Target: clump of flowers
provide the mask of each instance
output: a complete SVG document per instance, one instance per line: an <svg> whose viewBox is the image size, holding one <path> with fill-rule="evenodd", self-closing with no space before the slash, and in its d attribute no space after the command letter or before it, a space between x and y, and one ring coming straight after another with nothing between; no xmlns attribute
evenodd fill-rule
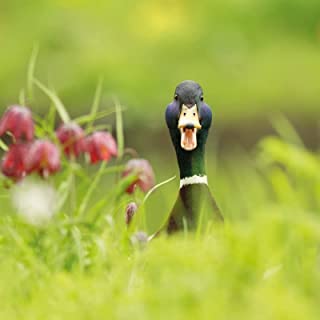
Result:
<svg viewBox="0 0 320 320"><path fill-rule="evenodd" d="M11 142L6 153L4 154L1 165L1 173L16 182L21 180L26 176L33 173L38 173L42 178L47 178L51 175L57 173L61 168L61 159L60 148L67 158L77 158L84 154L88 154L90 163L94 164L100 161L108 161L113 157L117 157L118 154L116 141L109 132L97 131L86 137L84 131L78 124L73 122L61 124L56 131L56 135L59 145L47 139L35 139L34 134L35 130L35 126L31 111L27 107L15 105L7 109L0 120L0 136L7 134L12 137Z"/></svg>
<svg viewBox="0 0 320 320"><path fill-rule="evenodd" d="M41 225L48 222L65 200L58 199L58 191L47 181L36 179L29 177L34 174L46 179L62 170L70 163L71 175L81 166L74 165L74 161L83 159L92 165L102 162L108 162L113 158L118 158L118 144L110 132L102 131L94 131L87 136L85 131L78 123L69 121L69 117L62 117L66 123L60 124L56 130L47 127L47 122L43 127L35 125L31 110L24 106L14 105L7 108L0 120L0 136L8 136L4 141L9 141L7 146L1 139L0 146L5 150L0 167L1 173L15 184L12 188L11 196L18 213L30 224ZM125 187L121 189L121 194L134 192L138 186L144 193L154 186L154 174L150 163L143 159L131 159L126 164L122 177L129 177L128 183L123 179L119 185L124 181ZM129 225L138 208L136 202L131 202L126 209L125 223ZM81 204L78 212L85 212L88 208L88 199L93 192L89 187L86 197ZM99 170L96 177L100 178L103 172ZM97 181L94 177L92 185L97 186ZM74 182L74 176L69 180ZM48 136L53 137L51 141ZM5 185L8 185L6 180Z"/></svg>
<svg viewBox="0 0 320 320"><path fill-rule="evenodd" d="M45 177L56 172L60 169L60 157L58 148L53 143L49 141L34 140L34 135L35 127L31 112L27 107L15 105L8 108L0 120L0 135L4 135L6 133L13 137L12 142L9 147L2 160L1 167L1 172L6 176L10 178L14 181L19 181L27 175L34 171L38 172L41 176Z"/></svg>
<svg viewBox="0 0 320 320"><path fill-rule="evenodd" d="M35 126L31 111L27 107L15 105L8 108L0 120L0 136L6 133L13 137L12 142L9 146L8 150L4 155L1 165L1 172L12 180L17 181L32 173L36 173L45 178L57 172L61 169L60 148L67 158L77 158L83 154L87 155L90 164L95 164L102 161L108 162L114 157L118 157L118 148L115 140L111 133L102 131L96 131L85 137L84 130L76 123L73 122L61 124L56 131L56 135L59 146L47 139L34 139ZM122 176L132 175L136 175L136 178L125 191L132 194L138 186L144 193L154 186L154 174L150 163L144 159L132 159L127 162Z"/></svg>

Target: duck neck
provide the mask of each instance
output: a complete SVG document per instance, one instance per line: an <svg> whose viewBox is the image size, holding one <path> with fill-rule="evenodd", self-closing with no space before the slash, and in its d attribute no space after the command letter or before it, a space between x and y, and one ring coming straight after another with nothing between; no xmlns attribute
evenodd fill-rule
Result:
<svg viewBox="0 0 320 320"><path fill-rule="evenodd" d="M176 151L178 163L180 173L180 179L186 179L194 177L202 177L206 176L205 164L204 157L205 149L204 151L204 146L199 145L196 149L192 151L187 151L183 150L179 145Z"/></svg>
<svg viewBox="0 0 320 320"><path fill-rule="evenodd" d="M178 164L180 172L180 181L194 177L196 179L190 180L188 184L192 184L193 182L198 183L206 182L205 154L205 144L207 139L208 131L206 130L202 130L201 134L198 134L197 139L197 148L191 151L187 151L181 148L180 143L180 133L176 130L170 130L170 134L172 139L173 144L175 148ZM196 177L202 177L205 179L200 180Z"/></svg>
<svg viewBox="0 0 320 320"><path fill-rule="evenodd" d="M207 140L208 134L208 130L202 130L197 136L197 147L191 151L187 151L181 148L180 143L181 136L179 130L170 129L170 135L176 152L180 174L180 182L184 180L189 182L186 184L201 183L206 183L206 179L205 156L205 145ZM198 177L203 178L198 180ZM181 182L180 185L181 188Z"/></svg>

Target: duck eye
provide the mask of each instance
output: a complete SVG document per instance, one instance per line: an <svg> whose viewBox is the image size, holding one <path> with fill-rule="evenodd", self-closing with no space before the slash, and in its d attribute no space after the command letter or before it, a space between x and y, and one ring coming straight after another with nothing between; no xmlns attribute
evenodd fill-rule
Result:
<svg viewBox="0 0 320 320"><path fill-rule="evenodd" d="M193 116L196 116L196 113L193 113Z"/></svg>
<svg viewBox="0 0 320 320"><path fill-rule="evenodd" d="M186 115L185 111L183 115L186 116Z"/></svg>
<svg viewBox="0 0 320 320"><path fill-rule="evenodd" d="M175 101L176 100L178 100L178 95L176 93L174 96Z"/></svg>
<svg viewBox="0 0 320 320"><path fill-rule="evenodd" d="M202 102L204 100L203 96L201 96L200 99Z"/></svg>

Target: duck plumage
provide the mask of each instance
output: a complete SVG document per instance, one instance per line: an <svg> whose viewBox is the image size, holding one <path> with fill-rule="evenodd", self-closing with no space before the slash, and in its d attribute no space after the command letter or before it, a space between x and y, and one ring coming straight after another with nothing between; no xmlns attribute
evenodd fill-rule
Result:
<svg viewBox="0 0 320 320"><path fill-rule="evenodd" d="M179 84L176 89L174 95L174 99L167 107L165 116L171 139L176 153L180 174L180 190L177 199L169 216L167 227L168 234L183 229L193 230L199 227L205 226L209 221L214 222L222 222L223 218L219 208L208 187L205 164L205 146L212 121L212 113L210 108L204 101L202 88L199 84L191 80L187 80Z"/></svg>

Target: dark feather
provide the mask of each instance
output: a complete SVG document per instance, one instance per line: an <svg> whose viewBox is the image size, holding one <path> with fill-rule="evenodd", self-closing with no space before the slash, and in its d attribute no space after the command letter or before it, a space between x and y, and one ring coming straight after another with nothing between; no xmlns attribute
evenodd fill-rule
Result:
<svg viewBox="0 0 320 320"><path fill-rule="evenodd" d="M181 188L174 206L170 214L167 228L168 234L186 228L189 230L194 230L198 226L200 221L205 225L208 221L213 220L217 222L224 222L219 208L214 199L207 185L205 184L193 184L191 185L187 185Z"/></svg>

